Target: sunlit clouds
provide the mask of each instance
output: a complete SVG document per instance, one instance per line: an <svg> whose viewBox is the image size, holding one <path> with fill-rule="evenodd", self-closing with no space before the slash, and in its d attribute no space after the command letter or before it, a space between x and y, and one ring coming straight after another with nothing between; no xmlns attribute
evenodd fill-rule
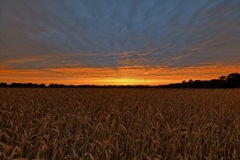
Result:
<svg viewBox="0 0 240 160"><path fill-rule="evenodd" d="M8 1L0 0L1 4L0 9L0 81L13 82L62 83L66 84L129 85L137 85L142 84L154 85L178 82L190 79L206 79L217 78L218 76L240 71L240 0L222 0L214 1L204 0L196 2L188 0L184 1L176 0L169 1L149 0L135 0L131 1L123 0L108 1L58 0L49 1L15 0Z"/></svg>
<svg viewBox="0 0 240 160"><path fill-rule="evenodd" d="M240 65L238 66L203 66L180 68L162 68L156 67L146 68L142 66L131 66L119 67L117 70L112 68L88 68L84 67L78 68L48 68L40 70L0 70L1 78L3 81L14 82L25 82L44 83L48 84L52 83L71 84L80 84L109 85L159 85L163 84L181 82L182 80L197 79L211 79L216 78L220 75L226 75L232 72L238 72L240 69Z"/></svg>

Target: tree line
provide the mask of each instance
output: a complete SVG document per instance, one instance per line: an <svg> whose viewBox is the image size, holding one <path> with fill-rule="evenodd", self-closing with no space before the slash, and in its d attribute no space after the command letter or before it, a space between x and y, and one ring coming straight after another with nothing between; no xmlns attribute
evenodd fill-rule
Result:
<svg viewBox="0 0 240 160"><path fill-rule="evenodd" d="M167 88L240 88L240 74L238 73L232 73L227 76L221 76L217 78L219 79L203 80L191 80L191 79L188 81L182 81L182 83L177 83L165 85L164 85L160 87Z"/></svg>
<svg viewBox="0 0 240 160"><path fill-rule="evenodd" d="M175 83L171 84L154 86L140 85L133 85L135 86L128 85L116 86L112 85L108 86L109 85L104 86L90 85L73 85L57 84L51 83L53 84L46 85L42 83L43 84L25 83L19 83L13 82L15 83L8 84L4 82L0 83L0 87L19 88L96 88L94 87L102 88L109 87L107 88L117 87L126 88L130 87L143 88L150 88L148 87L155 88L240 88L240 74L238 73L232 73L227 76L221 76L217 79L205 80L195 80L183 81L180 83Z"/></svg>

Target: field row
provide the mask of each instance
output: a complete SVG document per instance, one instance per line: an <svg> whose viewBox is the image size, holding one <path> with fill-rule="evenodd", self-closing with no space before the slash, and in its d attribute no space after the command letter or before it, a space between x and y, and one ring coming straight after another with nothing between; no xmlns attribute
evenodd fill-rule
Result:
<svg viewBox="0 0 240 160"><path fill-rule="evenodd" d="M0 159L26 158L29 159L97 159L101 160L106 159L204 159L240 159L240 89L154 89L120 88L110 89L105 88L73 89L51 89L47 88L39 89L22 89L6 88L0 90Z"/></svg>

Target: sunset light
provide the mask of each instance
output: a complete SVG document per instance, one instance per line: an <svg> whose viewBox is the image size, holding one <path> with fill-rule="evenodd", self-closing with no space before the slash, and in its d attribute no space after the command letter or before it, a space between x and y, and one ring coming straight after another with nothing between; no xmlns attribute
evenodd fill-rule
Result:
<svg viewBox="0 0 240 160"><path fill-rule="evenodd" d="M52 83L82 85L157 85L181 82L191 79L196 80L212 79L224 75L240 71L239 22L239 0L210 2L204 1L197 3L185 1L180 4L175 0L170 2L150 1L123 2L118 1L104 2L79 1L73 0L68 2L62 0L58 2L52 1L23 1L13 0L14 2L4 1L0 8L0 81L8 83L18 82L25 83L43 83L48 84Z"/></svg>
<svg viewBox="0 0 240 160"><path fill-rule="evenodd" d="M240 0L0 0L0 159L13 160L66 160L163 160L190 159L198 160L209 159L240 160L240 26Z"/></svg>
<svg viewBox="0 0 240 160"><path fill-rule="evenodd" d="M155 80L155 81L151 79L150 80L133 78L109 78L103 79L105 78L98 80L99 84L106 85L155 85L160 84L160 80Z"/></svg>
<svg viewBox="0 0 240 160"><path fill-rule="evenodd" d="M10 69L0 70L1 78L2 81L10 83L14 82L29 83L29 82L36 83L43 83L48 84L52 83L65 84L84 85L88 84L93 85L159 85L173 83L181 82L184 80L194 79L207 80L216 78L222 75L226 75L232 72L237 72L240 70L240 66L225 66L220 65L216 66L200 66L196 67L174 68L163 68L157 67L147 68L143 66L129 66L119 67L118 69L110 68L90 68L86 67L80 68L59 68L33 69L24 70Z"/></svg>

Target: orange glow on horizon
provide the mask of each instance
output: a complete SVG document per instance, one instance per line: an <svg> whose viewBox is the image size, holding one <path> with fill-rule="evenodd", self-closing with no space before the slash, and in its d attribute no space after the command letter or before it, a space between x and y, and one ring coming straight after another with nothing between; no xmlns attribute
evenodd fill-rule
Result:
<svg viewBox="0 0 240 160"><path fill-rule="evenodd" d="M98 84L103 85L107 85L105 84L110 85L155 85L161 83L161 80L152 79L148 79L134 78L105 78L97 80Z"/></svg>
<svg viewBox="0 0 240 160"><path fill-rule="evenodd" d="M44 83L47 85L51 83L63 84L70 85L68 84L81 85L141 85L157 85L182 82L183 79L187 81L190 79L196 80L197 79L204 80L215 79L222 75L226 76L231 73L238 72L240 71L240 66L225 66L202 66L179 68L168 68L154 67L148 68L141 66L123 66L116 69L112 68L52 68L29 70L24 70L0 69L0 82L13 83L11 82L28 83Z"/></svg>

